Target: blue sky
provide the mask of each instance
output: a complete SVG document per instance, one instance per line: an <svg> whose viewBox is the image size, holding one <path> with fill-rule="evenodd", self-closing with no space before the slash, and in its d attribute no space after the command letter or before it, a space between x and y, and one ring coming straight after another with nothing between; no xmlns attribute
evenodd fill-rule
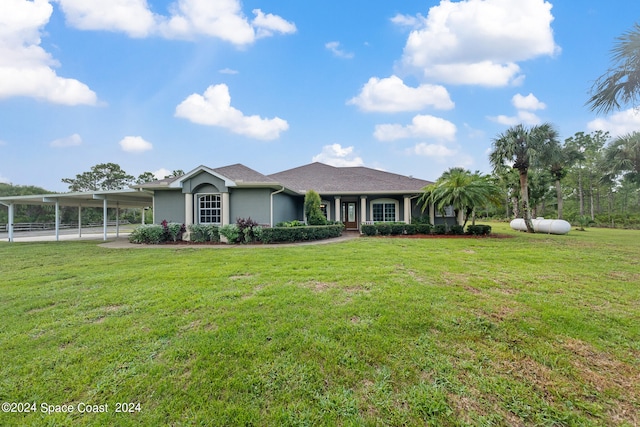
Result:
<svg viewBox="0 0 640 427"><path fill-rule="evenodd" d="M61 179L76 176L98 163L115 162L133 176L149 171L161 176L175 169L190 170L202 164L215 168L238 162L267 174L318 161L338 166L365 166L431 180L453 165L490 173L487 155L493 137L515 124L554 123L564 139L579 131L606 130L615 135L640 130L640 113L630 108L605 116L597 116L584 106L592 82L608 68L614 40L640 20L640 4L635 0L545 1L541 0L383 1L281 0L277 2L225 0L1 0L0 5L0 182L40 186L53 191L67 190Z"/></svg>

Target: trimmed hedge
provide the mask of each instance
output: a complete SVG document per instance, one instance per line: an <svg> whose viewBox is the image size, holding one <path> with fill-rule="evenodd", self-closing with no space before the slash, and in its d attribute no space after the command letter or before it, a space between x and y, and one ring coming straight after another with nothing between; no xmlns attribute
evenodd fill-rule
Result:
<svg viewBox="0 0 640 427"><path fill-rule="evenodd" d="M340 224L338 225L314 226L281 227L265 228L262 231L262 243L277 243L319 240L329 238L337 237L341 236L345 225Z"/></svg>
<svg viewBox="0 0 640 427"><path fill-rule="evenodd" d="M467 229L466 234L473 235L487 235L491 234L492 229L490 225L483 225L477 224L479 225L471 225L467 226Z"/></svg>
<svg viewBox="0 0 640 427"><path fill-rule="evenodd" d="M402 223L380 222L372 224L361 224L361 233L367 236L386 235L400 235L431 234L431 224L410 224Z"/></svg>
<svg viewBox="0 0 640 427"><path fill-rule="evenodd" d="M216 243L220 241L219 227L214 225L193 224L189 226L190 236L190 240L196 243L201 243L212 242Z"/></svg>
<svg viewBox="0 0 640 427"><path fill-rule="evenodd" d="M138 226L129 236L129 240L131 243L142 244L157 244L181 241L184 233L186 229L184 224L176 223L170 223L165 220L160 225L152 224Z"/></svg>

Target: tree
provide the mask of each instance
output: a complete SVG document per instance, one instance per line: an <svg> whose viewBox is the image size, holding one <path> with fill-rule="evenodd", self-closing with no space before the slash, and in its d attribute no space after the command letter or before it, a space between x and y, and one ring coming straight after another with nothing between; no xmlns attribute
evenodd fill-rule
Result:
<svg viewBox="0 0 640 427"><path fill-rule="evenodd" d="M567 174L572 165L581 158L581 155L574 146L568 144L562 145L556 142L553 142L548 145L547 149L542 155L542 163L543 163L553 179L555 184L557 204L557 219L563 219L563 197L561 181Z"/></svg>
<svg viewBox="0 0 640 427"><path fill-rule="evenodd" d="M617 42L611 52L613 66L597 79L591 89L592 95L587 104L594 111L606 114L619 109L622 105L629 104L635 106L640 98L640 25L636 23L633 28L617 38Z"/></svg>
<svg viewBox="0 0 640 427"><path fill-rule="evenodd" d="M438 211L443 212L448 206L452 206L457 216L459 211L464 213L463 228L477 207L489 204L500 204L502 193L489 177L481 174L479 172L473 173L462 168L450 168L434 183L423 188L423 193L418 200L422 207L423 212L432 202Z"/></svg>
<svg viewBox="0 0 640 427"><path fill-rule="evenodd" d="M81 174L77 174L75 178L63 178L62 182L69 184L69 190L73 192L108 190L116 190L125 188L129 186L133 183L135 178L124 171L119 165L112 163L104 163L93 166L90 171Z"/></svg>
<svg viewBox="0 0 640 427"><path fill-rule="evenodd" d="M490 161L495 171L498 171L508 164L512 164L512 168L518 170L521 189L520 193L524 220L528 232L534 232L529 201L528 186L528 171L531 166L538 163L542 154L552 144L557 144L558 132L551 124L545 124L528 128L521 124L512 127L503 133L498 135L493 141Z"/></svg>
<svg viewBox="0 0 640 427"><path fill-rule="evenodd" d="M606 149L605 154L605 158L611 170L612 176L623 175L625 179L640 185L640 132L633 133L619 137L612 142Z"/></svg>
<svg viewBox="0 0 640 427"><path fill-rule="evenodd" d="M157 179L153 173L151 172L145 172L141 174L136 179L136 184L141 185L139 184L143 184L154 181Z"/></svg>
<svg viewBox="0 0 640 427"><path fill-rule="evenodd" d="M310 225L326 225L327 221L321 209L321 199L319 195L316 191L312 190L308 190L305 195L304 204L304 209L307 219L307 223Z"/></svg>

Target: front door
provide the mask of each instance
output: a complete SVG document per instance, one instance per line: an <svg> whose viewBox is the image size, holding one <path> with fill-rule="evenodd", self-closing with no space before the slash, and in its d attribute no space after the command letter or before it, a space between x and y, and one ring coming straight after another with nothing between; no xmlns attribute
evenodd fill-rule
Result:
<svg viewBox="0 0 640 427"><path fill-rule="evenodd" d="M345 229L350 230L357 230L358 226L357 217L358 219L357 210L357 202L342 202L342 218L345 225Z"/></svg>

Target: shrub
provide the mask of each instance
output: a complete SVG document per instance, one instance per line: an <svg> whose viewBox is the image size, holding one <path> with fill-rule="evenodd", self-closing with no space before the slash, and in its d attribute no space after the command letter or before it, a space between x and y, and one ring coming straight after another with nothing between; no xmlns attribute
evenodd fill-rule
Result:
<svg viewBox="0 0 640 427"><path fill-rule="evenodd" d="M361 227L361 231L364 235L369 236L375 236L377 233L377 228L375 225L371 224L362 224Z"/></svg>
<svg viewBox="0 0 640 427"><path fill-rule="evenodd" d="M379 235L390 235L392 230L392 228L390 224L386 223L377 223L376 226Z"/></svg>
<svg viewBox="0 0 640 427"><path fill-rule="evenodd" d="M293 242L311 240L317 240L335 237L339 237L342 233L344 227L341 223L337 225L317 226L295 227L280 227L266 228L262 229L262 241L265 243L272 243Z"/></svg>
<svg viewBox="0 0 640 427"><path fill-rule="evenodd" d="M405 228L405 224L403 223L393 223L391 224L390 225L390 234L393 235L399 235L404 234Z"/></svg>
<svg viewBox="0 0 640 427"><path fill-rule="evenodd" d="M415 224L405 224L404 227L404 233L408 235L413 235L417 234L417 230L418 226Z"/></svg>
<svg viewBox="0 0 640 427"><path fill-rule="evenodd" d="M416 232L419 234L431 234L433 228L431 224L429 223L420 223L416 224Z"/></svg>
<svg viewBox="0 0 640 427"><path fill-rule="evenodd" d="M446 234L447 230L447 228L446 224L438 224L433 227L433 233L437 235L442 235Z"/></svg>
<svg viewBox="0 0 640 427"><path fill-rule="evenodd" d="M466 234L473 235L489 235L491 232L491 226L487 225L483 225L477 224L479 225L471 225L467 226L467 230Z"/></svg>
<svg viewBox="0 0 640 427"><path fill-rule="evenodd" d="M253 220L250 217L245 219L243 218L236 218L236 225L238 229L238 243L250 243L255 241L259 241L259 236L261 233L261 228L257 222Z"/></svg>
<svg viewBox="0 0 640 427"><path fill-rule="evenodd" d="M450 234L455 235L462 235L464 234L464 230L463 226L459 225L452 225L450 229Z"/></svg>
<svg viewBox="0 0 640 427"><path fill-rule="evenodd" d="M157 244L161 243L165 241L165 235L164 228L160 225L149 224L147 225L142 225L136 228L129 236L129 240L131 243L142 244Z"/></svg>
<svg viewBox="0 0 640 427"><path fill-rule="evenodd" d="M236 224L227 224L219 228L220 235L226 238L228 244L233 244L239 242L240 234L240 230Z"/></svg>
<svg viewBox="0 0 640 427"><path fill-rule="evenodd" d="M306 226L306 224L305 223L298 220L292 220L292 221L285 222L287 221L277 223L275 226L276 227L295 227Z"/></svg>
<svg viewBox="0 0 640 427"><path fill-rule="evenodd" d="M161 224L163 229L164 235L163 241L168 242L174 242L181 241L184 234L186 230L185 224L174 223L170 223L166 221L168 220L163 220Z"/></svg>
<svg viewBox="0 0 640 427"><path fill-rule="evenodd" d="M316 191L312 190L308 190L305 195L304 204L304 209L307 217L307 221L309 225L326 225L327 221L321 209L321 199L319 195Z"/></svg>
<svg viewBox="0 0 640 427"><path fill-rule="evenodd" d="M214 225L204 224L193 224L189 226L189 230L191 234L191 241L198 243L211 242L220 242L220 236L218 227Z"/></svg>

